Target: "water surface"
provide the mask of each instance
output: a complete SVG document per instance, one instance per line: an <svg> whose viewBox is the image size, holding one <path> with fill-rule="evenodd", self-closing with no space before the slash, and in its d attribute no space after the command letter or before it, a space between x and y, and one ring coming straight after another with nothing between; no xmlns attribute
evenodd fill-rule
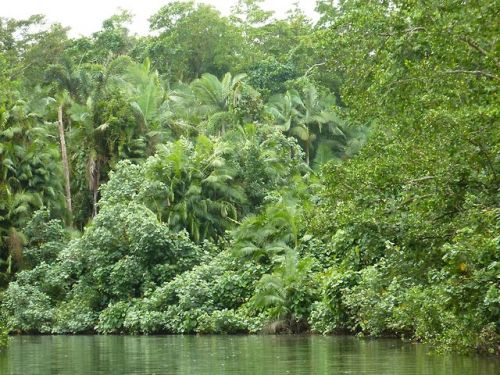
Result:
<svg viewBox="0 0 500 375"><path fill-rule="evenodd" d="M429 355L427 347L389 339L365 340L348 337L316 336L19 336L13 337L8 348L0 353L0 374L17 374L21 375L42 374L107 374L256 374L260 375L273 374L419 374L496 375L500 373L500 360L478 356L448 355Z"/></svg>

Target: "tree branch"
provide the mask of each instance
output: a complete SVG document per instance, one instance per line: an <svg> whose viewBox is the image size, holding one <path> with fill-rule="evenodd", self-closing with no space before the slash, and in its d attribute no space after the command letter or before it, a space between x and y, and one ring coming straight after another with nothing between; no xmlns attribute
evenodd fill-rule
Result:
<svg viewBox="0 0 500 375"><path fill-rule="evenodd" d="M449 70L443 71L440 73L445 74L465 74L482 75L496 80L500 80L500 77L490 73L478 70L463 70L457 69L459 70Z"/></svg>
<svg viewBox="0 0 500 375"><path fill-rule="evenodd" d="M411 184L433 179L436 177L434 176L424 176L422 177L410 180L409 180L406 182Z"/></svg>
<svg viewBox="0 0 500 375"><path fill-rule="evenodd" d="M416 32L422 31L426 31L427 30L423 27L412 27L414 28L410 28L403 31L402 34L410 34ZM389 37L394 36L398 33L394 32L387 32L385 33L381 33L378 35Z"/></svg>
<svg viewBox="0 0 500 375"><path fill-rule="evenodd" d="M305 72L304 77L307 77L310 72L317 67L321 66L326 64L326 62L323 62L315 64L308 68L309 69Z"/></svg>
<svg viewBox="0 0 500 375"><path fill-rule="evenodd" d="M460 37L459 39L469 45L469 46L483 55L492 59L498 69L500 69L500 61L499 61L492 56L484 49L475 42L469 38L467 37Z"/></svg>

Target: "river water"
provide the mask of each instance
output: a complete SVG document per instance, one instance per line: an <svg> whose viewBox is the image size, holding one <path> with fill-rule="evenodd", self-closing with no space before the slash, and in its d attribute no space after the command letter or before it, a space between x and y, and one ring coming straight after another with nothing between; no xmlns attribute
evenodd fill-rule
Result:
<svg viewBox="0 0 500 375"><path fill-rule="evenodd" d="M396 339L357 339L353 337L335 336L18 336L11 339L9 347L0 352L0 374L30 375L35 374L66 374L70 375L91 374L243 374L261 375L272 374L406 374L500 375L500 360L475 355L467 356L455 354L443 355L430 354L424 345L408 344Z"/></svg>

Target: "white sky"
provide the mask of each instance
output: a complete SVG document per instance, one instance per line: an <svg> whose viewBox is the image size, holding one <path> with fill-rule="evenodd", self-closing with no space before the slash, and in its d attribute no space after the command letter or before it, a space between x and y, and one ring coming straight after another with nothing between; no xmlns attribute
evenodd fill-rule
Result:
<svg viewBox="0 0 500 375"><path fill-rule="evenodd" d="M135 15L133 24L129 28L134 33L147 34L149 25L148 18L171 0L0 0L0 17L17 18L26 18L34 14L44 14L49 22L58 22L71 28L70 36L87 35L100 29L102 21L117 13L118 9L122 8L130 11ZM275 11L277 17L285 16L287 10L291 8L296 1L300 6L309 17L316 18L314 11L316 0L264 0L263 9ZM227 15L237 0L197 0L201 2L210 4L220 10L222 14Z"/></svg>

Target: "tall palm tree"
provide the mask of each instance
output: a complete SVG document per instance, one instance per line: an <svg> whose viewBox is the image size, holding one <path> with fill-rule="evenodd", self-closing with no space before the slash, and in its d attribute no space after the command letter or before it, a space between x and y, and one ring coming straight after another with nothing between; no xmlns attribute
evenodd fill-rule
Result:
<svg viewBox="0 0 500 375"><path fill-rule="evenodd" d="M104 114L102 106L110 97L119 92L119 88L123 85L123 77L131 64L130 58L121 56L108 61L103 66L95 64L88 67L92 79L90 83L91 87L90 94L83 103L74 101L70 109L71 119L74 123L70 138L73 148L73 158L79 153L85 154L85 165L88 187L92 195L92 217L97 214L98 191L101 184L106 178L106 170L109 166L109 162L119 157L118 153L133 154L137 148L142 148L143 140L134 138L135 122L122 129L111 129L110 124L103 118ZM108 105L112 106L116 102L110 101Z"/></svg>
<svg viewBox="0 0 500 375"><path fill-rule="evenodd" d="M72 223L72 201L71 194L70 171L70 166L68 157L68 153L66 143L66 138L64 122L64 106L71 101L65 93L58 99L58 122L57 120L58 127L59 139L61 151L61 158L63 170L65 186L66 202L67 209L69 213L70 221L70 226Z"/></svg>
<svg viewBox="0 0 500 375"><path fill-rule="evenodd" d="M95 73L97 66L93 64L81 64L75 65L72 60L64 56L58 64L49 65L45 72L45 84L53 89L52 96L56 96L59 92L67 92L70 98L74 101L80 103L84 103L86 99L90 96L96 85Z"/></svg>

